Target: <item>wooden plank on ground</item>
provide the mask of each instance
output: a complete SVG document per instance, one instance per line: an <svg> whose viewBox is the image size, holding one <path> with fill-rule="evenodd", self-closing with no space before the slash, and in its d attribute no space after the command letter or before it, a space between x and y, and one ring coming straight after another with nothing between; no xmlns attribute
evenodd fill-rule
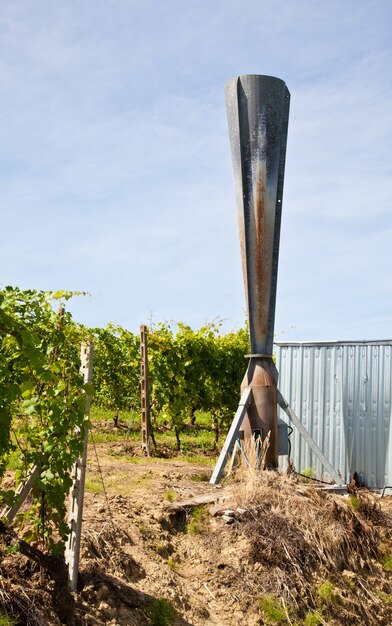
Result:
<svg viewBox="0 0 392 626"><path fill-rule="evenodd" d="M173 512L184 509L190 509L199 506L213 503L219 501L223 502L233 496L231 490L220 491L216 491L204 494L180 501L167 503L164 507L166 511Z"/></svg>

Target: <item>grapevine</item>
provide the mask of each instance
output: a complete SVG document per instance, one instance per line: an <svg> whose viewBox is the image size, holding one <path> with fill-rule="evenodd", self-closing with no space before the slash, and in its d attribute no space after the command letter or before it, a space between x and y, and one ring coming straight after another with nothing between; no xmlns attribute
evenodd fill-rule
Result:
<svg viewBox="0 0 392 626"><path fill-rule="evenodd" d="M66 509L66 497L71 485L70 471L73 463L82 450L83 442L77 431L84 432L85 418L85 393L92 390L85 385L79 372L80 362L80 344L86 332L74 323L70 314L64 310L63 303L74 294L68 292L22 291L16 288L8 287L0 292L0 479L11 459L15 461L17 482L24 481L33 466L39 467L39 477L32 488L33 504L28 511L18 516L18 522L26 540L34 540L53 552L62 552L69 529L65 521ZM15 489L0 490L0 500L9 505L15 501ZM60 306L60 312L56 311L52 305L56 301Z"/></svg>

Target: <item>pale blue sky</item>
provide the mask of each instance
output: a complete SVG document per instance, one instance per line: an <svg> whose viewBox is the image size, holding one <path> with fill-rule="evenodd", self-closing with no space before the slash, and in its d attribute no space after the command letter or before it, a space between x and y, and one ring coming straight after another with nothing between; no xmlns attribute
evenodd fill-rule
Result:
<svg viewBox="0 0 392 626"><path fill-rule="evenodd" d="M224 318L226 330L244 323L244 298L224 97L224 83L239 73L271 74L286 80L291 98L275 329L282 339L360 339L391 338L392 290L390 272L392 257L392 3L388 0L215 0L181 1L83 0L3 0L0 15L0 191L2 221L1 282L27 288L86 290L92 294L71 306L77 319L92 326L114 321L136 331L140 323L170 319L200 326L207 320Z"/></svg>

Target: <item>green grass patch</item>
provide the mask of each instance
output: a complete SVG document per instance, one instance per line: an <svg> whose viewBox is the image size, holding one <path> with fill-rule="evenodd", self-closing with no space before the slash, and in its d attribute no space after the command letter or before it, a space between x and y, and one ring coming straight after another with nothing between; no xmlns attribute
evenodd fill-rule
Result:
<svg viewBox="0 0 392 626"><path fill-rule="evenodd" d="M187 453L197 450L205 452L212 452L214 445L214 439L213 435L210 431L199 429L190 428L189 431L180 433L180 439L181 443L180 448L180 452ZM165 430L164 432L154 431L154 434L158 447L159 445L171 448L176 451L177 447L177 443L174 432Z"/></svg>
<svg viewBox="0 0 392 626"><path fill-rule="evenodd" d="M2 612L0 612L0 626L17 626L17 624L16 620L12 617Z"/></svg>
<svg viewBox="0 0 392 626"><path fill-rule="evenodd" d="M90 477L85 479L85 490L91 492L100 494L104 492L103 486L101 480L92 476Z"/></svg>
<svg viewBox="0 0 392 626"><path fill-rule="evenodd" d="M170 548L168 543L164 541L156 540L152 540L148 543L148 547L155 552L160 556L163 558L168 559L170 555L170 552L171 548Z"/></svg>
<svg viewBox="0 0 392 626"><path fill-rule="evenodd" d="M392 554L388 553L383 556L381 560L381 563L384 569L385 570L390 572L391 570L392 572Z"/></svg>
<svg viewBox="0 0 392 626"><path fill-rule="evenodd" d="M144 522L140 522L138 526L138 529L140 534L144 539L148 539L153 540L153 533L150 528L148 528L146 524Z"/></svg>
<svg viewBox="0 0 392 626"><path fill-rule="evenodd" d="M93 400L90 411L90 420L94 422L95 421L108 421L114 423L113 419L115 414L115 410L100 407L94 404ZM127 425L134 420L133 411L119 410L119 422ZM138 411L139 420L140 424L140 413Z"/></svg>
<svg viewBox="0 0 392 626"><path fill-rule="evenodd" d="M281 605L278 599L271 595L266 595L259 599L259 608L262 613L263 623L274 625L272 624L283 624L287 622L286 614L284 609Z"/></svg>
<svg viewBox="0 0 392 626"><path fill-rule="evenodd" d="M321 613L317 611L309 611L306 615L305 617L304 626L318 626L323 623L323 619Z"/></svg>
<svg viewBox="0 0 392 626"><path fill-rule="evenodd" d="M335 588L330 581L324 581L317 587L316 592L317 595L322 602L328 602L336 600Z"/></svg>
<svg viewBox="0 0 392 626"><path fill-rule="evenodd" d="M161 598L159 599L155 599L150 603L149 608L149 613L151 621L152 626L171 626L174 622L176 618L176 612L174 608L168 600Z"/></svg>
<svg viewBox="0 0 392 626"><path fill-rule="evenodd" d="M177 571L180 565L179 564L172 556L169 556L166 561L169 566L173 571Z"/></svg>
<svg viewBox="0 0 392 626"><path fill-rule="evenodd" d="M92 442L97 443L106 443L119 442L125 440L126 434L121 431L117 432L101 432L93 431L91 438Z"/></svg>
<svg viewBox="0 0 392 626"><path fill-rule="evenodd" d="M313 468L311 467L306 467L308 468L304 468L301 472L301 478L306 482L308 482L307 479L311 479L315 477L315 473Z"/></svg>
<svg viewBox="0 0 392 626"><path fill-rule="evenodd" d="M179 456L172 460L185 461L189 463L194 464L213 467L218 459L218 456L211 456L193 455L189 455Z"/></svg>
<svg viewBox="0 0 392 626"><path fill-rule="evenodd" d="M202 410L197 410L195 413L196 421L196 425L204 426L205 427L211 427L212 420L211 417L210 413L201 411Z"/></svg>
<svg viewBox="0 0 392 626"><path fill-rule="evenodd" d="M392 595L390 595L381 591L376 591L375 594L383 603L387 604L391 604L392 602Z"/></svg>
<svg viewBox="0 0 392 626"><path fill-rule="evenodd" d="M171 490L169 490L165 493L164 498L164 499L170 502L173 502L176 496L175 492Z"/></svg>
<svg viewBox="0 0 392 626"><path fill-rule="evenodd" d="M200 534L204 531L205 527L206 519L206 510L204 506L198 506L193 509L190 514L190 519L187 525L187 532L193 535Z"/></svg>
<svg viewBox="0 0 392 626"><path fill-rule="evenodd" d="M361 509L361 505L362 505L360 498L355 495L350 495L347 501L349 506L353 509L353 510L358 511Z"/></svg>

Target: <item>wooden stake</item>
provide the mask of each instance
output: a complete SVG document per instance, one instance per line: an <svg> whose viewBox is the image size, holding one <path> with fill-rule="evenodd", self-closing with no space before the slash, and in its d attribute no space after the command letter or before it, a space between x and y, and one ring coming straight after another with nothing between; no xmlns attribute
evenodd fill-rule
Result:
<svg viewBox="0 0 392 626"><path fill-rule="evenodd" d="M229 456L239 435L240 428L252 399L252 391L251 387L247 387L242 392L242 394L238 408L223 446L217 462L214 469L210 482L212 484L217 484L220 480L227 462Z"/></svg>
<svg viewBox="0 0 392 626"><path fill-rule="evenodd" d="M68 567L71 591L76 591L80 555L81 533L82 525L83 507L87 457L88 432L85 428L84 437L84 446L82 456L77 459L74 465L72 474L73 484L70 490L70 504L69 521L70 531L65 552L65 557ZM92 342L86 342L82 344L81 353L81 366L80 371L83 375L85 383L92 383L93 359L93 346ZM89 415L91 398L87 393L86 398L86 415Z"/></svg>
<svg viewBox="0 0 392 626"><path fill-rule="evenodd" d="M35 464L31 469L28 476L24 482L20 484L17 490L15 495L17 496L15 504L11 507L6 506L0 513L0 518L6 517L10 524L14 519L30 492L35 482L39 475L39 469Z"/></svg>
<svg viewBox="0 0 392 626"><path fill-rule="evenodd" d="M150 438L151 434L150 411L149 386L148 357L147 332L148 332L147 326L141 324L140 329L141 368L141 407L142 429L142 449L147 456L150 456Z"/></svg>

